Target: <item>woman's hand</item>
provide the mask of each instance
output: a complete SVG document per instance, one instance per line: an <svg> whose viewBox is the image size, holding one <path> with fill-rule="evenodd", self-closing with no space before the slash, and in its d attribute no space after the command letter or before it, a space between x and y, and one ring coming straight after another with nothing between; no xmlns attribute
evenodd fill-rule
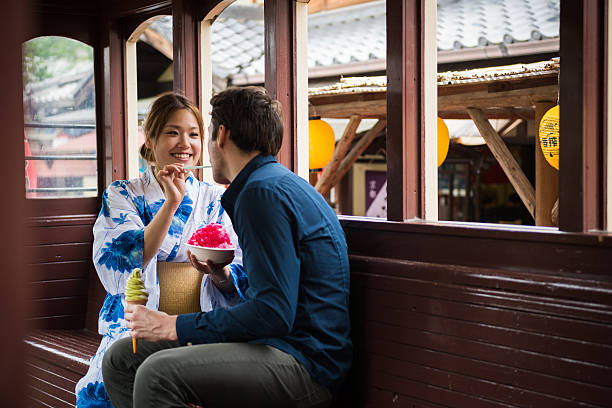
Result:
<svg viewBox="0 0 612 408"><path fill-rule="evenodd" d="M176 210L180 204L185 194L186 189L185 186L185 181L188 176L188 170L183 169L182 165L176 164L170 164L165 166L156 173L156 178L162 187L166 201L171 206Z"/></svg>
<svg viewBox="0 0 612 408"><path fill-rule="evenodd" d="M131 329L131 336L135 338L150 341L177 340L176 323L176 316L171 316L166 313L149 309L142 305L130 305L128 304L125 309L125 317L127 328Z"/></svg>
<svg viewBox="0 0 612 408"><path fill-rule="evenodd" d="M188 249L187 254L190 262L195 269L202 273L209 275L214 285L220 290L227 293L235 291L234 285L230 277L230 273L229 268L224 267L232 261L234 257L233 253L229 255L227 259L221 263L215 263L208 259L204 262L200 262Z"/></svg>

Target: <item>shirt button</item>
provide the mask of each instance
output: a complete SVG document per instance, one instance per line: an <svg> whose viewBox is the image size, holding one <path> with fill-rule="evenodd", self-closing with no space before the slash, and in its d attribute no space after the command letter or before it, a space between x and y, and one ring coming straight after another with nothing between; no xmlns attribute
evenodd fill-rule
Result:
<svg viewBox="0 0 612 408"><path fill-rule="evenodd" d="M187 345L188 346L192 346L192 342L188 342Z"/></svg>

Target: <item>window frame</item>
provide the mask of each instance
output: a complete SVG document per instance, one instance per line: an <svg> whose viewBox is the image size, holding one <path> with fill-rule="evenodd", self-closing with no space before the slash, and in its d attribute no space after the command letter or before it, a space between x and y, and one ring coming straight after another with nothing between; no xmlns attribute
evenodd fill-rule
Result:
<svg viewBox="0 0 612 408"><path fill-rule="evenodd" d="M604 178L604 164L609 179L610 164L604 162L605 131L604 110L604 92L607 82L603 69L607 59L604 50L605 16L603 2L575 2L561 0L561 30L560 55L564 62L560 77L561 105L569 107L561 110L561 133L567 135L563 142L566 147L560 150L560 167L564 168L559 177L559 231L576 232L599 231L603 229L605 201ZM425 116L427 92L426 78L431 75L425 67L423 50L426 46L426 26L433 21L425 15L426 0L408 0L400 2L387 0L387 105L388 221L401 221L427 218L425 190L427 177L423 164L426 120ZM477 230L478 224L465 223Z"/></svg>
<svg viewBox="0 0 612 408"><path fill-rule="evenodd" d="M93 214L97 212L99 198L104 190L101 181L104 177L104 168L102 164L103 149L101 136L103 119L102 112L102 94L100 87L102 80L100 74L101 66L98 25L95 10L83 10L83 14L77 16L69 14L56 13L45 8L38 10L39 24L27 27L25 35L22 39L21 44L32 39L45 36L60 36L81 42L93 48L96 126L96 159L98 186L98 196L88 197L54 198L26 198L24 192L24 201L28 214L35 214L40 217L49 216L61 216L77 214Z"/></svg>

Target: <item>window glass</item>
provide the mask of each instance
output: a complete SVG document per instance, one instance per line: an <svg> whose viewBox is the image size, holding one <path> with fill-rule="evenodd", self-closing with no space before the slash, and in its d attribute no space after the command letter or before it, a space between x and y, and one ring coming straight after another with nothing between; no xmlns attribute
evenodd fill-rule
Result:
<svg viewBox="0 0 612 408"><path fill-rule="evenodd" d="M203 118L206 125L210 119L209 103L210 97L230 86L247 86L252 85L263 86L265 82L264 14L264 0L237 0L230 4L214 19L206 19L202 27L203 36L202 41L202 62L203 70L208 77L203 80ZM202 164L207 167L202 170L201 174L203 181L214 182L207 149L203 148Z"/></svg>
<svg viewBox="0 0 612 408"><path fill-rule="evenodd" d="M552 208L558 199L558 165L555 169L542 153L539 126L541 116L557 104L559 63L559 0L532 0L521 2L493 2L458 0L437 0L438 88L438 116L443 120L450 139L448 151L442 164L438 168L438 220L483 222L490 223L553 226ZM546 144L551 135L546 135Z"/></svg>
<svg viewBox="0 0 612 408"><path fill-rule="evenodd" d="M264 18L264 1L239 0L234 2L222 11L211 26L211 50L213 94L232 85L263 85L265 81Z"/></svg>
<svg viewBox="0 0 612 408"><path fill-rule="evenodd" d="M136 91L137 107L137 134L133 136L131 127L129 132L130 144L130 160L138 160L138 173L142 174L146 169L146 162L138 153L140 146L144 143L145 139L142 126L153 102L159 95L165 92L172 91L174 79L173 54L173 20L171 15L153 17L139 28L141 32L135 44L136 64L136 69L129 72L136 72L136 79L137 87ZM130 163L131 168L137 165ZM129 65L134 61L130 60Z"/></svg>
<svg viewBox="0 0 612 408"><path fill-rule="evenodd" d="M96 129L93 48L81 42L66 38L49 36L35 38L23 44L24 134L26 198L88 197L97 196Z"/></svg>
<svg viewBox="0 0 612 408"><path fill-rule="evenodd" d="M310 172L310 181L325 197L338 214L386 218L386 129L375 127L379 120L385 120L386 113L386 1L343 0L345 1L309 2L308 31L309 138ZM336 149L339 166L331 164L330 157ZM320 124L321 120L328 124L329 128ZM345 145L347 150L336 148ZM331 127L332 137L327 135Z"/></svg>

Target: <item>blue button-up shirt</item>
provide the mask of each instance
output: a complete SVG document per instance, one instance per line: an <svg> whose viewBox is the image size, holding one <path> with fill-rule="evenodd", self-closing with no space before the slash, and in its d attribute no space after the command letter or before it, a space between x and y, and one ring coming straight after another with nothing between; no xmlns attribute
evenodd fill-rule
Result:
<svg viewBox="0 0 612 408"><path fill-rule="evenodd" d="M352 356L352 344L349 337L350 327L348 304L349 300L349 267L345 237L336 215L320 194L308 183L281 165L271 156L257 156L246 165L227 189L222 198L222 205L229 215L243 251L243 263L248 279L248 287L237 288L243 295L243 302L231 308L177 316L176 326L178 337L182 343L249 342L265 343L289 353L307 369L315 380L335 392L350 367Z"/></svg>

